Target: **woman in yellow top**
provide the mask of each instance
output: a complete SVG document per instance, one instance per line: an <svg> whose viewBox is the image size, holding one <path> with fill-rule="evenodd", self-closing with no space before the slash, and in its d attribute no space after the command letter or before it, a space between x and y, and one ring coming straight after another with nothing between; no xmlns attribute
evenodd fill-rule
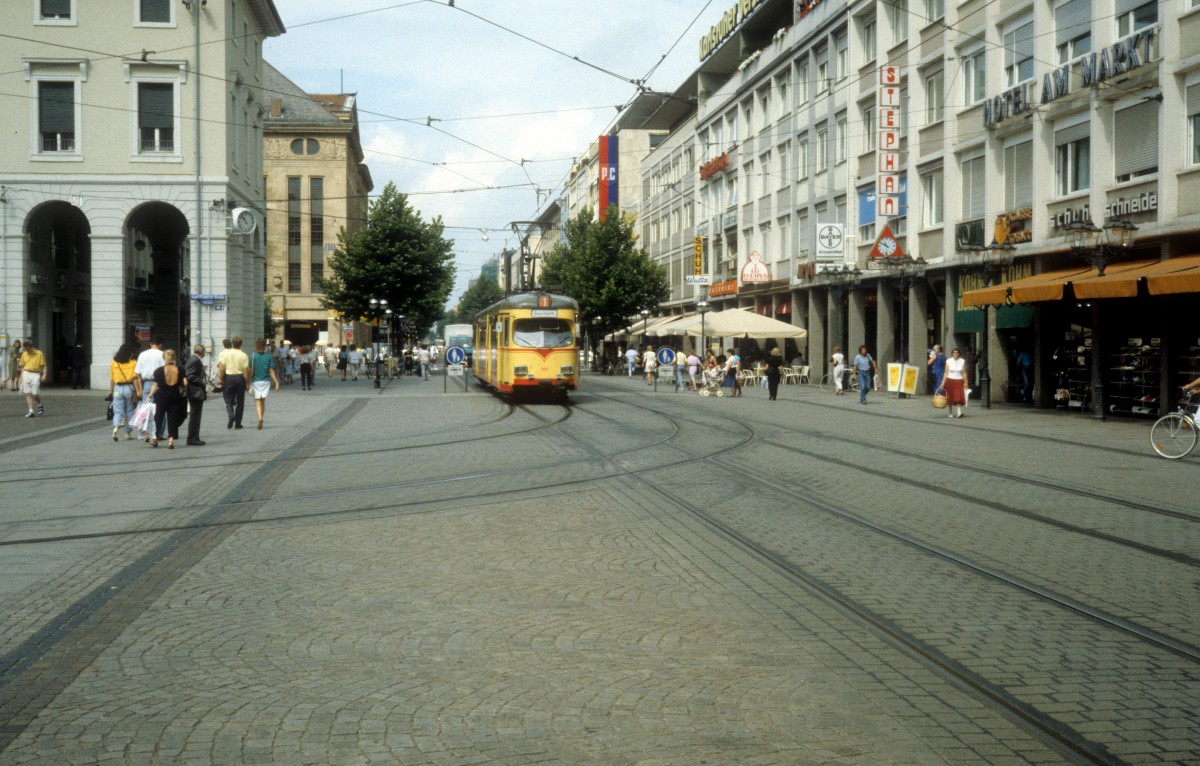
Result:
<svg viewBox="0 0 1200 766"><path fill-rule="evenodd" d="M110 385L109 392L113 405L113 427L112 438L114 442L118 441L118 433L123 422L126 430L126 439L130 440L134 437L129 421L133 414L136 402L141 396L141 379L136 370L137 359L130 344L122 344L110 364Z"/></svg>

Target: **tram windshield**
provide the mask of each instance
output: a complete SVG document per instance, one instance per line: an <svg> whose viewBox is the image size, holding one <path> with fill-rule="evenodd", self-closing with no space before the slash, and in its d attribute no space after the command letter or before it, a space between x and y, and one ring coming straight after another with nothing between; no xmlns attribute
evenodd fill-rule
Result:
<svg viewBox="0 0 1200 766"><path fill-rule="evenodd" d="M513 342L515 346L535 348L559 348L572 346L573 340L573 335L569 321L558 319L519 319L514 322L513 333Z"/></svg>

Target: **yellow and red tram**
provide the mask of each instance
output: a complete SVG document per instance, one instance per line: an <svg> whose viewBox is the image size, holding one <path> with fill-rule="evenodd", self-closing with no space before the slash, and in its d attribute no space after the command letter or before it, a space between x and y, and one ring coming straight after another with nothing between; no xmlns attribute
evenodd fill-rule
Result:
<svg viewBox="0 0 1200 766"><path fill-rule="evenodd" d="M479 313L474 320L474 361L472 371L479 382L500 393L515 394L541 392L565 397L568 391L577 390L579 370L579 349L576 335L578 303L565 296L534 292L509 296Z"/></svg>

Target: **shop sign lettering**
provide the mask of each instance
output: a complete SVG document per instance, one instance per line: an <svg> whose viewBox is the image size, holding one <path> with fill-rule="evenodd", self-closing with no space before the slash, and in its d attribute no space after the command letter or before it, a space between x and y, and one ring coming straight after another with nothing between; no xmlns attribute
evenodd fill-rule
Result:
<svg viewBox="0 0 1200 766"><path fill-rule="evenodd" d="M1135 33L1118 41L1113 45L1085 55L1078 60L1081 86L1088 87L1102 83L1111 78L1131 71L1151 61L1152 43L1156 30L1149 28ZM1030 112L1036 105L1029 100L1033 92L1033 83L1027 83L1010 89L984 102L983 115L984 126L989 128L1009 118ZM1040 104L1045 105L1070 93L1070 70L1073 62L1043 74Z"/></svg>
<svg viewBox="0 0 1200 766"><path fill-rule="evenodd" d="M709 296L714 297L737 294L738 283L736 279L730 279L712 284L709 289Z"/></svg>
<svg viewBox="0 0 1200 766"><path fill-rule="evenodd" d="M728 168L730 161L728 153L724 153L700 166L700 180L704 181L718 173L722 172Z"/></svg>
<svg viewBox="0 0 1200 766"><path fill-rule="evenodd" d="M718 46L731 36L741 23L751 16L754 12L765 0L737 0L710 29L700 40L699 47L699 59L703 61L716 50Z"/></svg>

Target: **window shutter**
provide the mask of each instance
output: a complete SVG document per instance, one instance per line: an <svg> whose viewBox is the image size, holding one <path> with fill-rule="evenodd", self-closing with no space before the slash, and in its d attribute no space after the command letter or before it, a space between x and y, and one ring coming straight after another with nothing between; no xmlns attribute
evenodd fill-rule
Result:
<svg viewBox="0 0 1200 766"><path fill-rule="evenodd" d="M1114 8L1116 17L1119 17L1128 13L1145 4L1146 0L1115 0Z"/></svg>
<svg viewBox="0 0 1200 766"><path fill-rule="evenodd" d="M1005 151L1006 211L1013 211L1032 206L1033 175L1032 170L1032 141L1027 141L1022 143L1007 147Z"/></svg>
<svg viewBox="0 0 1200 766"><path fill-rule="evenodd" d="M1200 84L1196 84L1188 87L1186 92L1187 108L1187 112L1188 116L1200 114Z"/></svg>
<svg viewBox="0 0 1200 766"><path fill-rule="evenodd" d="M962 163L963 219L968 220L983 218L985 211L984 194L985 190L984 171L984 161L982 156Z"/></svg>
<svg viewBox="0 0 1200 766"><path fill-rule="evenodd" d="M71 0L41 0L41 16L44 18L69 18L71 13Z"/></svg>
<svg viewBox="0 0 1200 766"><path fill-rule="evenodd" d="M139 83L139 126L143 128L174 128L173 97L173 86L169 84L155 84Z"/></svg>
<svg viewBox="0 0 1200 766"><path fill-rule="evenodd" d="M1158 102L1149 101L1115 112L1115 172L1118 177L1141 171L1147 171L1157 167L1158 161Z"/></svg>
<svg viewBox="0 0 1200 766"><path fill-rule="evenodd" d="M1090 30L1091 20L1091 5L1090 0L1069 0L1055 8L1056 40L1056 45L1061 45L1077 37Z"/></svg>
<svg viewBox="0 0 1200 766"><path fill-rule="evenodd" d="M140 21L144 23L166 23L170 22L170 9L169 0L140 0Z"/></svg>
<svg viewBox="0 0 1200 766"><path fill-rule="evenodd" d="M73 82L40 82L39 87L39 124L41 133L74 133L75 129L74 103L75 87Z"/></svg>
<svg viewBox="0 0 1200 766"><path fill-rule="evenodd" d="M1085 121L1080 123L1055 131L1055 146L1062 146L1078 140L1090 137L1090 127L1089 122Z"/></svg>
<svg viewBox="0 0 1200 766"><path fill-rule="evenodd" d="M1005 69L1009 68L1016 63L1033 57L1033 22L1029 22L1005 35L1004 43L1005 47Z"/></svg>

